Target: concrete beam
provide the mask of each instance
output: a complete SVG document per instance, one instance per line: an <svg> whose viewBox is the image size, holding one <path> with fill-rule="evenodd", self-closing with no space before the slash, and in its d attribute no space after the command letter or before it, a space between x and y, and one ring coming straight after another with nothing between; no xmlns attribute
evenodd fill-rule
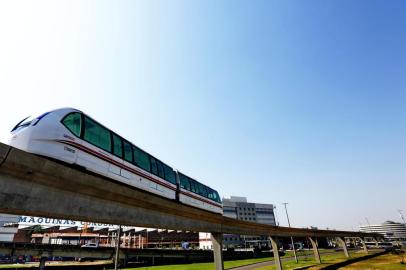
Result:
<svg viewBox="0 0 406 270"><path fill-rule="evenodd" d="M379 241L377 237L375 238L373 238L375 242L376 246L376 248L379 248Z"/></svg>
<svg viewBox="0 0 406 270"><path fill-rule="evenodd" d="M279 251L277 242L277 238L273 237L270 237L270 239L272 247L274 257L275 265L277 270L281 270L283 269L281 259L279 255Z"/></svg>
<svg viewBox="0 0 406 270"><path fill-rule="evenodd" d="M132 226L161 228L192 231L205 231L223 233L249 235L269 235L285 237L345 237L375 237L377 234L355 232L319 230L279 227L232 219L220 215L181 204L104 177L70 167L65 164L27 153L0 143L0 212L14 214L57 218ZM48 206L52 204L52 209Z"/></svg>
<svg viewBox="0 0 406 270"><path fill-rule="evenodd" d="M351 257L350 256L347 249L346 242L345 244L345 239L341 237L337 237L336 239L339 244L343 249L344 253L347 258Z"/></svg>
<svg viewBox="0 0 406 270"><path fill-rule="evenodd" d="M320 264L321 262L320 254L318 248L317 243L312 237L308 237L308 238L310 241L311 242L314 253L314 255L316 262Z"/></svg>
<svg viewBox="0 0 406 270"><path fill-rule="evenodd" d="M169 228L196 231L221 231L221 215L216 214L179 204L167 199L128 186L105 178L89 174L19 150L12 149L6 161L0 167L0 212L14 214L29 215L98 222L98 223L119 224L131 226ZM48 206L52 204L52 209Z"/></svg>
<svg viewBox="0 0 406 270"><path fill-rule="evenodd" d="M214 262L215 266L215 270L224 270L223 253L222 255L223 244L222 246L223 238L223 234L219 233L211 233L211 237L213 248Z"/></svg>
<svg viewBox="0 0 406 270"><path fill-rule="evenodd" d="M0 143L0 166L6 158L11 148L11 147Z"/></svg>
<svg viewBox="0 0 406 270"><path fill-rule="evenodd" d="M56 256L83 257L88 257L102 259L106 260L114 257L114 250L110 248L101 248L92 250L90 249L81 249L74 246L67 248L68 247L60 248L54 246L48 246L46 250L39 248L28 246L29 247L19 246L15 248L11 247L0 247L0 254L6 254L10 255L12 254L17 256L24 255L38 256L43 257ZM121 257L125 255L120 255Z"/></svg>

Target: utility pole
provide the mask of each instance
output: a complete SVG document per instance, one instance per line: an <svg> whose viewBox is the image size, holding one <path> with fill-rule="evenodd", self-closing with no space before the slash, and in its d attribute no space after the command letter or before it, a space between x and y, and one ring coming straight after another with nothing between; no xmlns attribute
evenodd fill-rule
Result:
<svg viewBox="0 0 406 270"><path fill-rule="evenodd" d="M368 231L371 232L372 232L372 229L369 221L367 217L365 217L365 219L368 225Z"/></svg>
<svg viewBox="0 0 406 270"><path fill-rule="evenodd" d="M291 240L292 248L293 250L296 263L298 263L297 255L296 252L294 244L293 238L291 235ZM284 205L286 214L289 227L289 228L291 227L289 218L287 208L287 204L289 203L281 203Z"/></svg>
<svg viewBox="0 0 406 270"><path fill-rule="evenodd" d="M402 220L403 220L403 223L406 224L405 219L403 215L403 211L399 209L398 211Z"/></svg>
<svg viewBox="0 0 406 270"><path fill-rule="evenodd" d="M121 232L121 225L119 225L119 227L117 231L116 245L115 256L114 266L114 270L118 270L119 253L120 244Z"/></svg>

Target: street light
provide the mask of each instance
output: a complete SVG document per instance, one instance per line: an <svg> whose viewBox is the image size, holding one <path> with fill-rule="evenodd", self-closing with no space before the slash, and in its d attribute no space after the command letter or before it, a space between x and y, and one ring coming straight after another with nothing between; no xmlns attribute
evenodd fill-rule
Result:
<svg viewBox="0 0 406 270"><path fill-rule="evenodd" d="M296 263L298 263L298 261L295 248L293 238L291 235L291 240L292 248L293 250ZM289 218L287 210L287 204L289 203L281 203L284 205L287 218L289 228L291 227Z"/></svg>

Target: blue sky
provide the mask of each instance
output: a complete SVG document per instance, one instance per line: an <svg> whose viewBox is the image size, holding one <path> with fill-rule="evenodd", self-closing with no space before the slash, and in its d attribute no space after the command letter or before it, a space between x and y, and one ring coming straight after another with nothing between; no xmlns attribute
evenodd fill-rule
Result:
<svg viewBox="0 0 406 270"><path fill-rule="evenodd" d="M404 1L283 1L43 1L18 3L4 1L0 3L0 89L2 96L0 138L5 141L12 126L26 115L60 107L77 107L167 163L215 188L224 196L234 195L245 196L251 201L276 204L281 225L287 225L281 203L288 202L292 226L316 226L323 228L355 229L368 218L372 224L390 219L400 221L396 209L405 209L406 165L406 90L406 22Z"/></svg>

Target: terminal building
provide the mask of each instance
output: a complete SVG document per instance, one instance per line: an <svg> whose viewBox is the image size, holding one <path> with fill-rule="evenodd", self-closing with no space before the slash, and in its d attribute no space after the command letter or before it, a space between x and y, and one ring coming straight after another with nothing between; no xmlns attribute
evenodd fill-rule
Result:
<svg viewBox="0 0 406 270"><path fill-rule="evenodd" d="M273 204L264 204L248 202L246 197L231 196L230 198L223 198L223 215L230 218L252 222L276 226ZM223 245L227 248L253 248L255 247L259 248L269 246L269 240L267 236L253 236L243 235L223 234ZM211 241L209 233L200 233L199 236L201 249L211 249L212 247Z"/></svg>
<svg viewBox="0 0 406 270"><path fill-rule="evenodd" d="M375 225L361 225L359 228L361 232L376 233L382 234L387 241L405 241L406 239L406 224L404 223L399 223L391 221L387 221L383 223Z"/></svg>
<svg viewBox="0 0 406 270"><path fill-rule="evenodd" d="M117 236L118 226L109 224L93 223L69 220L39 217L25 216L15 216L0 214L0 242L29 243L63 245L78 245L95 244L101 247L115 247L117 244ZM199 248L199 235L195 232L144 228L123 226L120 241L121 248L131 248L135 249L152 248Z"/></svg>

